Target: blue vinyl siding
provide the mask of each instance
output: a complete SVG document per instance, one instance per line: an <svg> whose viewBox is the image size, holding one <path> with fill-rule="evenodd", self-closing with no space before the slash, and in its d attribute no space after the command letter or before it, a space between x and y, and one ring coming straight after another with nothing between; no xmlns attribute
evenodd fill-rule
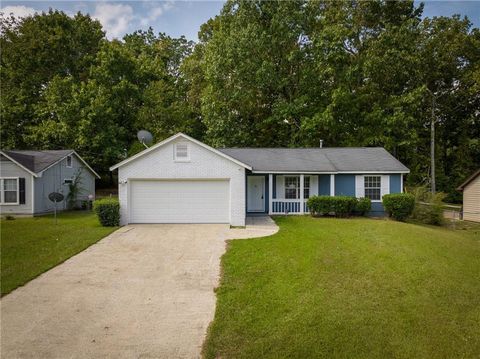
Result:
<svg viewBox="0 0 480 359"><path fill-rule="evenodd" d="M400 193L401 191L401 174L392 174L388 176L390 177L389 181L390 193ZM386 215L382 202L372 202L372 208L370 212L367 214L370 216L384 216Z"/></svg>
<svg viewBox="0 0 480 359"><path fill-rule="evenodd" d="M355 196L355 175L335 175L335 195L338 196L344 195L345 196Z"/></svg>
<svg viewBox="0 0 480 359"><path fill-rule="evenodd" d="M401 193L401 174L393 174L391 175L390 176L390 193Z"/></svg>
<svg viewBox="0 0 480 359"><path fill-rule="evenodd" d="M318 194L321 195L330 195L330 175L319 175L318 186L319 186L318 190Z"/></svg>
<svg viewBox="0 0 480 359"><path fill-rule="evenodd" d="M381 216L384 216L385 214L384 208L381 202L372 202L371 205L371 211L366 214L369 216L377 217Z"/></svg>

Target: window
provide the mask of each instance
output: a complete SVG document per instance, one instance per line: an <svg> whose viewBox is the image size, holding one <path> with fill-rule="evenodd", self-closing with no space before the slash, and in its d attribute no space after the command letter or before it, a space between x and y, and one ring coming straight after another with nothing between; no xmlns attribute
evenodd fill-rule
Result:
<svg viewBox="0 0 480 359"><path fill-rule="evenodd" d="M285 199L300 199L300 176L285 176ZM304 180L304 198L308 200L310 193L310 177L305 175Z"/></svg>
<svg viewBox="0 0 480 359"><path fill-rule="evenodd" d="M2 192L1 195L1 199L2 203L7 204L18 204L19 202L19 179L17 178L3 178L5 179L1 179L1 188Z"/></svg>
<svg viewBox="0 0 480 359"><path fill-rule="evenodd" d="M307 199L309 198L310 192L310 178L309 176L305 176L304 179L304 198Z"/></svg>
<svg viewBox="0 0 480 359"><path fill-rule="evenodd" d="M68 185L69 184L73 183L73 179L64 179L64 184Z"/></svg>
<svg viewBox="0 0 480 359"><path fill-rule="evenodd" d="M365 198L369 198L373 201L377 201L381 200L381 176L365 176L364 178Z"/></svg>
<svg viewBox="0 0 480 359"><path fill-rule="evenodd" d="M71 168L72 168L72 155L71 157L70 155L66 157L66 167Z"/></svg>
<svg viewBox="0 0 480 359"><path fill-rule="evenodd" d="M187 143L178 143L174 146L175 148L175 157L174 157L176 161L188 161L190 160L189 151L189 147Z"/></svg>
<svg viewBox="0 0 480 359"><path fill-rule="evenodd" d="M286 176L285 179L285 199L295 199L299 198L299 177L297 176Z"/></svg>

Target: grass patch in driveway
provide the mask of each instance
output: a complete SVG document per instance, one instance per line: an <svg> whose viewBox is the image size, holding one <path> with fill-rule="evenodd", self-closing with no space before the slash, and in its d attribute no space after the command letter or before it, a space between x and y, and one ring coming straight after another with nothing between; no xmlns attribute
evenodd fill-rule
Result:
<svg viewBox="0 0 480 359"><path fill-rule="evenodd" d="M74 212L62 212L58 217L58 226L54 223L53 215L49 215L30 218L18 218L14 220L1 220L1 244L1 291L3 295L22 285L44 272L83 250L118 228L116 227L102 227L93 212Z"/></svg>
<svg viewBox="0 0 480 359"><path fill-rule="evenodd" d="M480 230L458 231L383 220L365 219L332 219L289 216L275 218L281 230L275 235L261 239L233 240L222 259L223 275L217 293L217 309L203 349L206 358L461 358L480 358Z"/></svg>

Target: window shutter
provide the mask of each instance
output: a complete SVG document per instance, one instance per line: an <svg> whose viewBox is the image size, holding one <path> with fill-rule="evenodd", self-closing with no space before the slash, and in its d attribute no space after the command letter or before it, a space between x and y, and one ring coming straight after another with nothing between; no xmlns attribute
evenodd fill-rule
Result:
<svg viewBox="0 0 480 359"><path fill-rule="evenodd" d="M382 175L381 178L381 200L383 197L383 195L391 193L390 192L390 176L388 175Z"/></svg>
<svg viewBox="0 0 480 359"><path fill-rule="evenodd" d="M26 203L25 188L25 178L19 178L19 204L24 204Z"/></svg>
<svg viewBox="0 0 480 359"><path fill-rule="evenodd" d="M355 178L355 196L358 198L365 197L365 191L364 176L362 175L356 175Z"/></svg>

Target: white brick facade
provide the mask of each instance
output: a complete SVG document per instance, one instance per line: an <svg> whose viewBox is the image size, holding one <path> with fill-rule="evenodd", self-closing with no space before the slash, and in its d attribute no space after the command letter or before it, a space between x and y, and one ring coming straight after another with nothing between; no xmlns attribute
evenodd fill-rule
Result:
<svg viewBox="0 0 480 359"><path fill-rule="evenodd" d="M244 226L246 213L245 194L245 168L238 164L186 138L180 137L148 152L140 157L122 165L118 168L119 172L119 198L121 209L121 225L130 223L129 212L129 190L131 180L142 179L228 179L230 184L230 224L236 226ZM174 160L174 144L180 141L189 143L190 158L188 162L179 162Z"/></svg>

